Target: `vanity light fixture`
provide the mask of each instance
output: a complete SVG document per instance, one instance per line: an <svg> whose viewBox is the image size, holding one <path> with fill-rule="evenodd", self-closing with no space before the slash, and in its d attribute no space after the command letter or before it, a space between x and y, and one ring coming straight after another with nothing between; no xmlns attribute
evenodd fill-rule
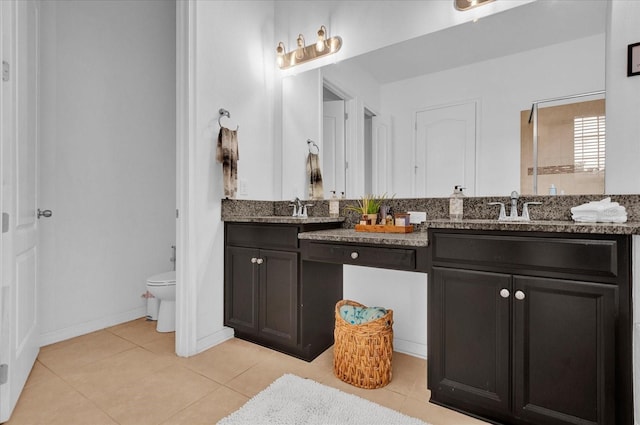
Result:
<svg viewBox="0 0 640 425"><path fill-rule="evenodd" d="M286 69L336 52L341 48L342 40L338 35L327 39L327 32L326 28L323 24L317 32L318 37L316 43L306 47L304 36L300 33L297 39L297 46L295 50L287 53L283 42L279 42L276 50L278 66L282 69Z"/></svg>
<svg viewBox="0 0 640 425"><path fill-rule="evenodd" d="M457 10L462 11L468 10L476 7L484 5L493 1L495 0L454 0L454 6Z"/></svg>

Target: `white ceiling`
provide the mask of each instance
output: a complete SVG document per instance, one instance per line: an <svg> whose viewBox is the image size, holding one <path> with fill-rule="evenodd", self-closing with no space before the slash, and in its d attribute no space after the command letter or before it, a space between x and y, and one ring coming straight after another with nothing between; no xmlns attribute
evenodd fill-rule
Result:
<svg viewBox="0 0 640 425"><path fill-rule="evenodd" d="M603 33L605 32L607 11L606 0L540 0L489 16L478 21L463 24L413 39L349 59L355 61L364 69L368 70L379 83L383 84L444 70L541 47Z"/></svg>

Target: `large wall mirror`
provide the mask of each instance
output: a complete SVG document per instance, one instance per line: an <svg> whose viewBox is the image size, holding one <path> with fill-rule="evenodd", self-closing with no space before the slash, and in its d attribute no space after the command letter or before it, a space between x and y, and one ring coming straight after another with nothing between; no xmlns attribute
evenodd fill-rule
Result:
<svg viewBox="0 0 640 425"><path fill-rule="evenodd" d="M282 195L285 200L295 196L307 197L305 160L308 138L319 145L326 199L333 189L351 198L367 193L387 194L399 197L427 197L448 196L456 184L464 185L467 194L480 196L505 195L515 190L533 194L533 184L524 171L532 167L522 149L529 149L522 125L523 111L529 111L534 102L605 91L605 37L607 8L606 1L560 2L536 1L499 13L371 52L320 68L284 77L282 87L283 162ZM549 185L548 173L557 173L557 193L575 191L560 174L568 170L587 170L593 173L593 168L576 166L573 157L541 165L547 180L538 185L538 194L546 194ZM603 180L604 170L599 165L598 172Z"/></svg>

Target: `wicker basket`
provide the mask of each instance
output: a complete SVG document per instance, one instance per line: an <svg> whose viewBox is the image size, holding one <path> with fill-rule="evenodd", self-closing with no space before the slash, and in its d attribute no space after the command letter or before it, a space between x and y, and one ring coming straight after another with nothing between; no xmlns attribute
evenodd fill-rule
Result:
<svg viewBox="0 0 640 425"><path fill-rule="evenodd" d="M334 356L334 375L343 381L357 387L368 389L380 388L388 384L392 378L393 324L393 311L388 309L386 315L376 320L359 325L354 325L347 322L340 316L340 307L347 305L361 307L366 306L350 300L342 300L335 305Z"/></svg>

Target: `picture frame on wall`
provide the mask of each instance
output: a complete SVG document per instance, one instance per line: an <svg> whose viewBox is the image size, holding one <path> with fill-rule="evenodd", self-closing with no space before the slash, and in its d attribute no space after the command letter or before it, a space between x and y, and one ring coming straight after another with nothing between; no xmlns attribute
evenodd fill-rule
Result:
<svg viewBox="0 0 640 425"><path fill-rule="evenodd" d="M633 76L640 75L640 42L632 44L628 45L628 63L627 76Z"/></svg>

